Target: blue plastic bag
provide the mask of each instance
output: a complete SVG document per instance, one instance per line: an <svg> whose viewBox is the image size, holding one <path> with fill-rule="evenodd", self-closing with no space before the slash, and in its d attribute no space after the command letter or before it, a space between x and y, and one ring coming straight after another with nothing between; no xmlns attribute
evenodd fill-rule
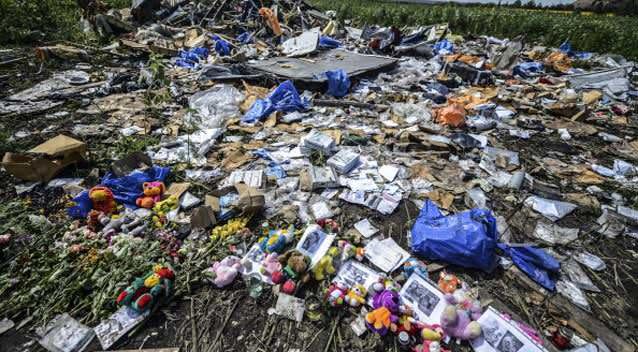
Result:
<svg viewBox="0 0 638 352"><path fill-rule="evenodd" d="M137 208L136 201L143 193L143 182L164 181L170 172L170 168L154 166L144 171L135 171L126 176L116 178L114 174L109 173L104 176L100 185L110 188L113 193L116 202L130 208ZM88 195L88 191L84 191L77 196L73 200L76 204L76 206L69 208L67 212L73 218L85 218L91 209L92 205Z"/></svg>
<svg viewBox="0 0 638 352"><path fill-rule="evenodd" d="M453 215L447 216L442 215L436 204L427 199L411 231L412 235L411 247L413 252L430 260L438 260L464 267L481 269L486 272L491 272L497 264L497 259L495 252L497 241L497 235L496 220L489 210L481 209L473 209Z"/></svg>
<svg viewBox="0 0 638 352"><path fill-rule="evenodd" d="M201 60L203 60L207 58L209 54L209 50L206 48L200 47L202 48L196 48L189 50L180 50L178 54L178 58L175 63L179 67L191 68L195 68Z"/></svg>
<svg viewBox="0 0 638 352"><path fill-rule="evenodd" d="M218 54L220 56L229 56L231 52L230 44L226 41L217 35L212 35L212 38L215 42L215 50Z"/></svg>
<svg viewBox="0 0 638 352"><path fill-rule="evenodd" d="M327 93L335 97L340 98L344 96L348 93L351 83L347 73L342 69L336 69L338 70L326 71L325 74L328 80L328 88Z"/></svg>
<svg viewBox="0 0 638 352"><path fill-rule="evenodd" d="M449 54L453 53L454 49L454 47L452 43L446 39L442 39L444 40L439 41L434 44L434 50L436 54Z"/></svg>
<svg viewBox="0 0 638 352"><path fill-rule="evenodd" d="M540 62L531 61L533 62L524 62L515 66L513 69L513 74L518 75L524 78L528 78L536 76L544 72L544 65Z"/></svg>
<svg viewBox="0 0 638 352"><path fill-rule="evenodd" d="M542 249L532 246L511 247L506 244L500 243L497 246L510 257L516 266L538 284L551 291L555 291L555 283L550 276L550 274L557 274L560 269L560 264L557 260Z"/></svg>
<svg viewBox="0 0 638 352"><path fill-rule="evenodd" d="M242 33L236 38L240 43L244 44L248 44L253 42L254 41L252 33L247 31L247 32Z"/></svg>
<svg viewBox="0 0 638 352"><path fill-rule="evenodd" d="M253 123L261 120L267 117L275 111L289 112L296 111L302 111L308 109L309 103L306 99L302 99L291 81L287 80L280 85L264 99L257 99L248 112L243 116L242 121L246 123Z"/></svg>
<svg viewBox="0 0 638 352"><path fill-rule="evenodd" d="M340 42L328 36L320 36L319 43L319 48L324 49L332 49L337 48L341 46Z"/></svg>

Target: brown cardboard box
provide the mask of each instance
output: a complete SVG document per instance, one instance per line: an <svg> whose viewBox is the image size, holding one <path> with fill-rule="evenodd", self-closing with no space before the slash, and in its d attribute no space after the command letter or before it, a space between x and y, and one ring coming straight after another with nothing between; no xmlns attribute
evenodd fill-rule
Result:
<svg viewBox="0 0 638 352"><path fill-rule="evenodd" d="M206 195L205 200L205 204L209 206L217 213L221 211L219 200L220 197L232 192L236 193L240 196L234 207L240 214L247 214L256 213L262 210L265 204L265 198L262 192L243 183L236 183L235 185L223 188L212 193L212 195Z"/></svg>
<svg viewBox="0 0 638 352"><path fill-rule="evenodd" d="M6 152L2 161L2 166L10 173L20 179L27 181L34 181L47 182L60 172L64 168L69 165L85 159L87 150L87 145L83 142L67 136L59 135L22 154Z"/></svg>

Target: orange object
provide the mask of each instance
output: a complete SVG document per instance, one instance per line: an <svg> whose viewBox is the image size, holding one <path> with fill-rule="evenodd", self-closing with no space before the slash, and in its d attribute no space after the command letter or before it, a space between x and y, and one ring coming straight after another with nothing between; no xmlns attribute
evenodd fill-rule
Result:
<svg viewBox="0 0 638 352"><path fill-rule="evenodd" d="M436 119L438 123L448 125L454 127L460 127L465 125L465 120L466 112L463 106L458 104L452 104L443 108L438 111Z"/></svg>
<svg viewBox="0 0 638 352"><path fill-rule="evenodd" d="M385 307L381 307L374 310L366 315L366 322L373 326L376 330L389 329L391 324L391 313L389 309Z"/></svg>
<svg viewBox="0 0 638 352"><path fill-rule="evenodd" d="M446 273L445 271L440 273L440 277L438 283L439 288L445 293L451 294L455 292L459 286L461 282L455 275Z"/></svg>
<svg viewBox="0 0 638 352"><path fill-rule="evenodd" d="M89 197L92 203L92 207L93 209L106 214L110 214L116 211L116 205L112 191L108 188L103 186L96 186L91 188L89 192Z"/></svg>
<svg viewBox="0 0 638 352"><path fill-rule="evenodd" d="M560 52L553 52L544 60L546 65L551 66L554 70L562 73L566 73L570 70L572 66L572 62L568 55L564 53Z"/></svg>
<svg viewBox="0 0 638 352"><path fill-rule="evenodd" d="M259 11L260 16L264 18L267 24L272 30L276 36L281 36L283 33L279 22L277 17L274 12L270 9L268 8L262 7Z"/></svg>

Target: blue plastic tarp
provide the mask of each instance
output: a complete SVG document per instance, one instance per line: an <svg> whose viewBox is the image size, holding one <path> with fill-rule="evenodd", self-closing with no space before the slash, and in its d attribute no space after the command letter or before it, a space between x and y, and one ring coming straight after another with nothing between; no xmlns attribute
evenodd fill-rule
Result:
<svg viewBox="0 0 638 352"><path fill-rule="evenodd" d="M551 277L552 274L557 274L560 269L560 263L543 249L532 246L511 247L501 242L498 247L510 257L516 266L533 280L546 289L551 291L555 291L555 282Z"/></svg>
<svg viewBox="0 0 638 352"><path fill-rule="evenodd" d="M229 56L231 52L230 43L229 43L217 35L212 35L212 38L215 42L215 50L219 56Z"/></svg>
<svg viewBox="0 0 638 352"><path fill-rule="evenodd" d="M338 69L336 70L326 71L325 74L327 78L328 82L328 88L327 93L335 97L340 98L348 94L351 83L347 73L342 69Z"/></svg>
<svg viewBox="0 0 638 352"><path fill-rule="evenodd" d="M140 171L135 171L126 176L121 177L117 177L113 174L109 173L104 176L100 185L110 188L113 193L116 202L130 208L137 208L136 201L143 193L143 182L164 181L170 172L170 168L154 166L146 170ZM88 191L84 191L77 196L73 200L77 205L68 209L68 214L73 218L85 218L91 209L92 205L88 195Z"/></svg>
<svg viewBox="0 0 638 352"><path fill-rule="evenodd" d="M332 49L337 48L341 46L340 42L328 36L320 36L319 43L319 48L324 49Z"/></svg>
<svg viewBox="0 0 638 352"><path fill-rule="evenodd" d="M280 85L264 99L257 99L248 112L243 116L242 121L246 123L252 123L263 120L275 111L287 112L308 110L309 102L301 97L291 81L287 80Z"/></svg>
<svg viewBox="0 0 638 352"><path fill-rule="evenodd" d="M496 220L489 210L481 209L473 209L453 215L445 216L440 212L436 204L427 199L411 231L412 235L411 249L416 254L430 260L438 260L464 267L481 269L486 272L491 272L497 264L497 259L495 252L497 241L497 233Z"/></svg>
<svg viewBox="0 0 638 352"><path fill-rule="evenodd" d="M191 68L195 68L201 60L205 60L209 54L209 49L201 47L203 48L196 48L189 50L180 50L178 54L178 58L175 63L179 67Z"/></svg>
<svg viewBox="0 0 638 352"><path fill-rule="evenodd" d="M524 78L528 78L536 76L544 72L544 65L540 62L530 61L532 62L526 62L516 65L513 69L513 74L520 76Z"/></svg>
<svg viewBox="0 0 638 352"><path fill-rule="evenodd" d="M452 43L446 39L442 39L444 40L439 41L434 44L434 50L436 54L449 54L453 53L454 49L454 47Z"/></svg>

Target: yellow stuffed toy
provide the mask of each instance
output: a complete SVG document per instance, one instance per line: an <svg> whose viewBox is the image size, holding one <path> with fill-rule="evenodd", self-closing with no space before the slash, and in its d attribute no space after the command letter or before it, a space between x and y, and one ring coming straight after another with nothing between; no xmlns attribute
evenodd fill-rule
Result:
<svg viewBox="0 0 638 352"><path fill-rule="evenodd" d="M325 255L323 256L312 270L313 276L315 280L320 281L325 279L326 274L330 275L336 272L333 262L334 258L339 255L339 251L337 247L331 247Z"/></svg>

